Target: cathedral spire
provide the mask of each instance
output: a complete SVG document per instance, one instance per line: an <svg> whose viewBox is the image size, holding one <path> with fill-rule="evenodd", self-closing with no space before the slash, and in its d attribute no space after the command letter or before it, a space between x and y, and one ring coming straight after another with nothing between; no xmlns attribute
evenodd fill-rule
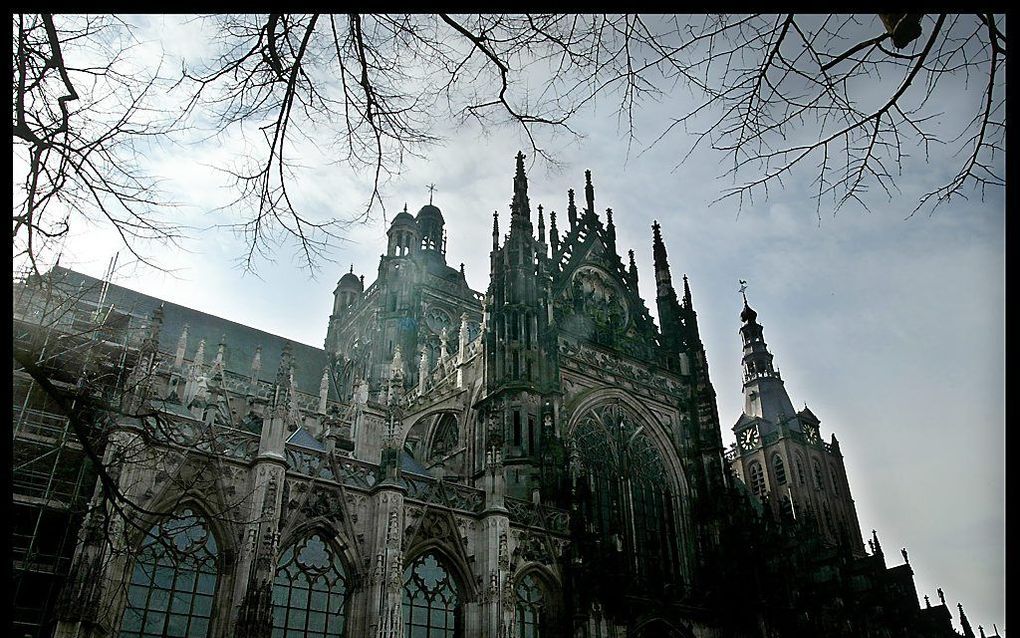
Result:
<svg viewBox="0 0 1020 638"><path fill-rule="evenodd" d="M693 308L691 293L688 280L686 273L683 276L684 287L683 302L683 307L689 310Z"/></svg>
<svg viewBox="0 0 1020 638"><path fill-rule="evenodd" d="M543 207L540 203L537 208L538 214L538 240L541 242L545 242L545 226L543 214Z"/></svg>
<svg viewBox="0 0 1020 638"><path fill-rule="evenodd" d="M747 302L743 288L741 292L744 297L744 305L740 314L742 325L740 331L743 343L743 353L742 362L744 370L743 390L745 401L744 414L754 417L760 417L770 424L759 426L759 433L763 436L773 428L784 427L780 424L788 424L796 430L800 427L795 419L791 419L796 413L785 387L778 369L774 367L773 355L769 350L763 335L763 327L757 321L757 312L752 309Z"/></svg>

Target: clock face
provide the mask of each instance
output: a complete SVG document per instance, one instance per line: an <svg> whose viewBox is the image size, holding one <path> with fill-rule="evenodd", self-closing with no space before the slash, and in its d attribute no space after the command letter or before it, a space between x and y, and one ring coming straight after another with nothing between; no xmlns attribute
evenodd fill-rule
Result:
<svg viewBox="0 0 1020 638"><path fill-rule="evenodd" d="M449 332L451 325L450 317L443 309L436 307L430 307L426 313L426 323L430 330L439 335L445 327Z"/></svg>
<svg viewBox="0 0 1020 638"><path fill-rule="evenodd" d="M742 450L747 451L754 448L758 444L759 436L756 425L743 431L738 434L738 439Z"/></svg>
<svg viewBox="0 0 1020 638"><path fill-rule="evenodd" d="M805 438L810 442L815 443L819 441L819 434L817 426L811 425L806 425L804 429Z"/></svg>

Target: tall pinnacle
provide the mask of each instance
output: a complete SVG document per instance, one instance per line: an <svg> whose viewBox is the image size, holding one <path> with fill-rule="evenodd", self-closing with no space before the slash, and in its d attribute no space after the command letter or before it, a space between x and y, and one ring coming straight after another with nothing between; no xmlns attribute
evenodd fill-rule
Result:
<svg viewBox="0 0 1020 638"><path fill-rule="evenodd" d="M530 220L530 206L527 192L528 188L527 179L524 166L524 154L519 151L516 157L516 171L514 179L514 194L511 206L512 214L512 218L511 223L518 218L522 218L525 220Z"/></svg>
<svg viewBox="0 0 1020 638"><path fill-rule="evenodd" d="M673 290L665 246L662 239L660 227L657 221L654 221L652 226L653 232L653 252L654 268L657 287L657 296L661 297L676 296Z"/></svg>
<svg viewBox="0 0 1020 638"><path fill-rule="evenodd" d="M586 208L586 213L593 215L595 214L594 203L594 191L591 179L591 171L586 169L585 173L586 181L585 192L587 205Z"/></svg>
<svg viewBox="0 0 1020 638"><path fill-rule="evenodd" d="M965 638L975 638L975 635L969 622L964 612L963 608L962 603L958 603L958 607L960 619L960 623L964 633Z"/></svg>
<svg viewBox="0 0 1020 638"><path fill-rule="evenodd" d="M575 227L577 223L577 210L576 208L573 189L568 189L568 220L571 228Z"/></svg>
<svg viewBox="0 0 1020 638"><path fill-rule="evenodd" d="M498 245L499 238L498 217L498 211L494 211L493 216L493 229L492 233L493 241L493 250L497 250L499 246Z"/></svg>

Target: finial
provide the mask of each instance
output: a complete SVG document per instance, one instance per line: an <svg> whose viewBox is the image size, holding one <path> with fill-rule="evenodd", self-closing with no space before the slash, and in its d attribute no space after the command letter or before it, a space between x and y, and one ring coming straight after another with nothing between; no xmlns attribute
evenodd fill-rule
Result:
<svg viewBox="0 0 1020 638"><path fill-rule="evenodd" d="M937 594L940 600L942 605L946 604L945 598L943 590L939 587L938 589L937 587Z"/></svg>
<svg viewBox="0 0 1020 638"><path fill-rule="evenodd" d="M926 604L926 608L931 608L930 600L928 595L924 595L924 599Z"/></svg>
<svg viewBox="0 0 1020 638"><path fill-rule="evenodd" d="M688 309L692 309L692 298L687 275L686 276L686 272L683 276L684 290L684 306Z"/></svg>
<svg viewBox="0 0 1020 638"><path fill-rule="evenodd" d="M574 196L574 189L568 189L568 220L572 229L576 225L577 221L577 213Z"/></svg>
<svg viewBox="0 0 1020 638"><path fill-rule="evenodd" d="M349 273L353 274L353 264L351 264L349 271Z"/></svg>
<svg viewBox="0 0 1020 638"><path fill-rule="evenodd" d="M428 189L430 194L429 205L433 205L433 195L436 188L435 184L433 183L432 183L426 186L427 190Z"/></svg>
<svg viewBox="0 0 1020 638"><path fill-rule="evenodd" d="M406 200L404 204L403 211L404 213L408 213L408 206Z"/></svg>
<svg viewBox="0 0 1020 638"><path fill-rule="evenodd" d="M498 248L499 231L498 226L498 210L495 210L493 214L493 229L492 233L493 239L493 250L497 250Z"/></svg>
<svg viewBox="0 0 1020 638"><path fill-rule="evenodd" d="M637 277L637 270L634 255L633 248L628 250L629 262L629 272L632 278L636 281Z"/></svg>
<svg viewBox="0 0 1020 638"><path fill-rule="evenodd" d="M462 261L462 263L460 263L460 273L462 277L466 278L465 271L465 265Z"/></svg>
<svg viewBox="0 0 1020 638"><path fill-rule="evenodd" d="M901 548L901 554L906 564L909 565L908 553L907 552L906 548Z"/></svg>
<svg viewBox="0 0 1020 638"><path fill-rule="evenodd" d="M979 633L981 638L986 638L986 636L982 625L979 625Z"/></svg>

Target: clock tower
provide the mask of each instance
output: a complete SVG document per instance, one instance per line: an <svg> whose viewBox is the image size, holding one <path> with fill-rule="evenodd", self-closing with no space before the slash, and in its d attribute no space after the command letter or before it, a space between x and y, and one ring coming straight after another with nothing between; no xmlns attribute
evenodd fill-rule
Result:
<svg viewBox="0 0 1020 638"><path fill-rule="evenodd" d="M743 412L733 428L737 443L727 456L734 472L775 516L816 526L829 542L848 545L853 554L863 555L863 546L859 524L839 444L834 433L829 443L822 440L819 429L820 421L806 406L799 412L795 409L763 336L763 326L757 322L757 312L749 306L745 295L744 306L740 315L743 346Z"/></svg>

